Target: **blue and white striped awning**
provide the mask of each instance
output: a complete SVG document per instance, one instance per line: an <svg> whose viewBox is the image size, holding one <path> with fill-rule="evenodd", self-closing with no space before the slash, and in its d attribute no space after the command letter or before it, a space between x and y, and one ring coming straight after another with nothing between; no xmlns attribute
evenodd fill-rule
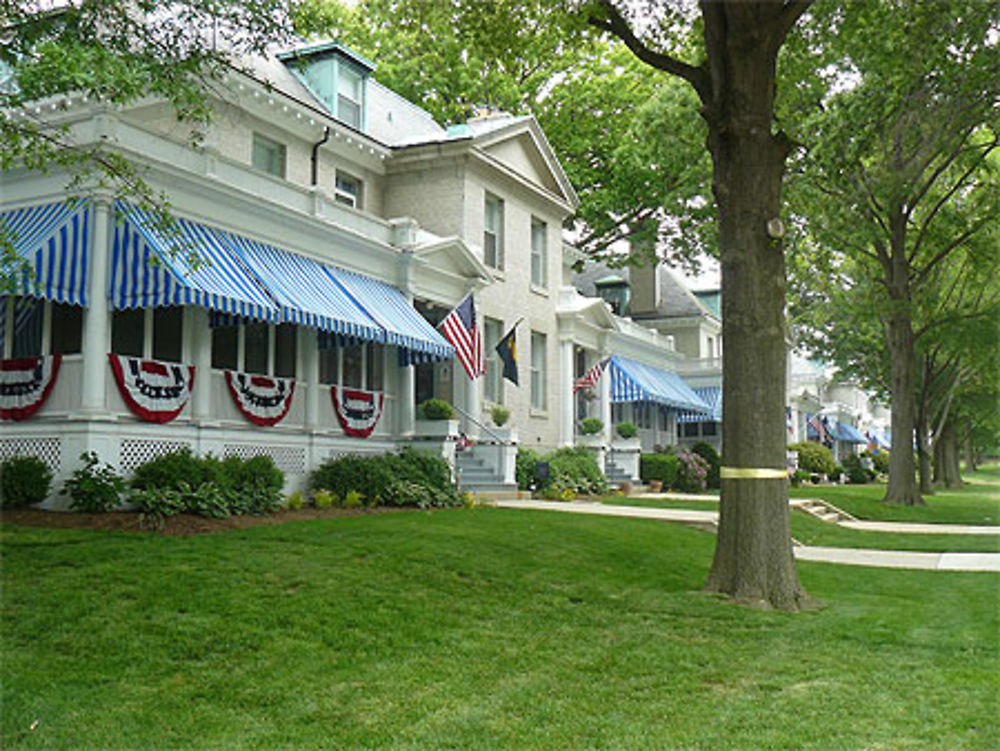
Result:
<svg viewBox="0 0 1000 751"><path fill-rule="evenodd" d="M696 395L704 401L709 407L709 412L693 411L683 411L677 417L677 423L722 422L722 386L711 386L709 387L697 387L693 389Z"/></svg>
<svg viewBox="0 0 1000 751"><path fill-rule="evenodd" d="M841 442L857 444L867 444L867 440L857 429L857 428L849 423L836 421L838 422L833 422L831 432L834 439Z"/></svg>
<svg viewBox="0 0 1000 751"><path fill-rule="evenodd" d="M331 266L324 266L325 271L346 290L353 300L383 327L387 343L408 351L411 362L431 359L448 359L454 357L455 349L406 299L398 289L384 282Z"/></svg>
<svg viewBox="0 0 1000 751"><path fill-rule="evenodd" d="M18 293L83 306L87 304L89 264L91 209L88 202L58 202L13 210L0 213L0 232L10 240L17 257L27 261L35 272L22 277ZM0 276L8 277L20 275L17 261L0 267Z"/></svg>
<svg viewBox="0 0 1000 751"><path fill-rule="evenodd" d="M227 233L226 239L251 270L271 292L281 306L283 320L316 328L351 339L382 342L385 338L382 328L372 316L355 302L326 270L325 265L317 261L240 236Z"/></svg>
<svg viewBox="0 0 1000 751"><path fill-rule="evenodd" d="M677 374L623 357L615 355L610 358L608 369L611 379L610 396L612 403L649 401L667 406L675 409L708 412L710 408Z"/></svg>
<svg viewBox="0 0 1000 751"><path fill-rule="evenodd" d="M121 221L116 222L113 244L110 284L111 308L121 309L185 305L197 305L221 312L275 323L280 320L280 311L268 294L243 266L224 240L220 231L185 219L175 219L176 235L165 230L151 213L121 201L117 207ZM198 260L193 268L190 260L192 256Z"/></svg>

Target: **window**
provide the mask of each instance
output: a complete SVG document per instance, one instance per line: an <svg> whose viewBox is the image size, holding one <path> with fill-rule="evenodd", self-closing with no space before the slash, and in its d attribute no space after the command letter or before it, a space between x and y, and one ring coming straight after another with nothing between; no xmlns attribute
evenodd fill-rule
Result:
<svg viewBox="0 0 1000 751"><path fill-rule="evenodd" d="M0 299L0 357L30 357L45 354L75 354L82 352L82 322L83 310L80 306L48 301L31 297L14 296Z"/></svg>
<svg viewBox="0 0 1000 751"><path fill-rule="evenodd" d="M659 417L659 429L662 431L668 431L670 426L669 421L669 411L667 407L660 405L658 409Z"/></svg>
<svg viewBox="0 0 1000 751"><path fill-rule="evenodd" d="M696 437L699 435L698 431L699 423L684 423L681 429L682 437Z"/></svg>
<svg viewBox="0 0 1000 751"><path fill-rule="evenodd" d="M253 133L252 152L251 164L254 168L283 179L286 173L286 146L257 133Z"/></svg>
<svg viewBox="0 0 1000 751"><path fill-rule="evenodd" d="M652 428L652 405L647 402L639 402L634 404L633 412L635 425L642 429L648 429Z"/></svg>
<svg viewBox="0 0 1000 751"><path fill-rule="evenodd" d="M717 433L717 423L713 422L702 422L701 425L701 436L715 436Z"/></svg>
<svg viewBox="0 0 1000 751"><path fill-rule="evenodd" d="M72 354L82 352L82 330L83 308L79 306L60 303L51 303L51 354Z"/></svg>
<svg viewBox="0 0 1000 751"><path fill-rule="evenodd" d="M335 180L335 193L334 198L339 203L360 209L362 206L362 181L337 169Z"/></svg>
<svg viewBox="0 0 1000 751"><path fill-rule="evenodd" d="M547 287L547 224L533 217L531 223L531 284L540 287Z"/></svg>
<svg viewBox="0 0 1000 751"><path fill-rule="evenodd" d="M484 253L484 264L492 268L502 269L504 261L503 244L503 201L494 195L487 193L485 197L484 208L484 237L483 241Z"/></svg>
<svg viewBox="0 0 1000 751"><path fill-rule="evenodd" d="M532 409L545 410L547 405L546 394L546 353L547 339L546 334L532 331L531 336L531 405Z"/></svg>
<svg viewBox="0 0 1000 751"><path fill-rule="evenodd" d="M276 325L243 319L212 327L212 368L241 371L247 373L280 377L295 377L297 370L297 327L293 324Z"/></svg>
<svg viewBox="0 0 1000 751"><path fill-rule="evenodd" d="M707 357L712 359L715 355L714 348L714 341L713 337L707 337Z"/></svg>
<svg viewBox="0 0 1000 751"><path fill-rule="evenodd" d="M502 322L496 319L484 317L484 342L486 357L485 390L485 399L497 403L502 403L502 364L496 351L496 347L502 335Z"/></svg>
<svg viewBox="0 0 1000 751"><path fill-rule="evenodd" d="M183 324L183 308L176 305L153 309L131 309L114 311L112 317L111 351L120 355L173 362L180 362L183 358L182 334Z"/></svg>
<svg viewBox="0 0 1000 751"><path fill-rule="evenodd" d="M321 348L319 353L320 361L320 383L327 385L337 385L349 388L357 388L372 391L380 391L384 389L384 359L385 349L383 345L375 343L360 343L341 346L333 346Z"/></svg>
<svg viewBox="0 0 1000 751"><path fill-rule="evenodd" d="M339 66L339 71L337 89L337 118L343 122L360 130L361 127L362 99L362 86L363 80L361 74L341 62Z"/></svg>
<svg viewBox="0 0 1000 751"><path fill-rule="evenodd" d="M37 356L43 354L44 313L45 301L41 299L28 297L16 297L13 302L13 333L11 351L11 357L17 358Z"/></svg>

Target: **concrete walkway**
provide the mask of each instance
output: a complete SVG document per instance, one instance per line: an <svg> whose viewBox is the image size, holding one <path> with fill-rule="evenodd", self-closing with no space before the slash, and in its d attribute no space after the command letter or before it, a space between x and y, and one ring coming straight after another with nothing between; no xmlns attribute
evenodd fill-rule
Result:
<svg viewBox="0 0 1000 751"><path fill-rule="evenodd" d="M801 560L876 567L929 570L1000 572L1000 553L946 553L804 546L794 546L795 557ZM718 512L602 504L590 502L566 502L535 500L501 500L494 505L502 508L555 511L569 513L649 519L679 523L703 527L714 527L718 519ZM871 522L880 525L880 532L909 532L912 525L903 523L896 524ZM954 525L917 525L935 527L935 531L950 531Z"/></svg>

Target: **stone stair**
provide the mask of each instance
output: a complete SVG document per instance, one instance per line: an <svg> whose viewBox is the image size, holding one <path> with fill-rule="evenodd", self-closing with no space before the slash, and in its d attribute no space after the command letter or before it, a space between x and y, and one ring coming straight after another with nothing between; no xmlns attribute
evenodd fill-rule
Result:
<svg viewBox="0 0 1000 751"><path fill-rule="evenodd" d="M825 522L837 524L847 521L857 521L857 519L845 511L825 501L817 499L791 499L790 504L792 507L803 511Z"/></svg>
<svg viewBox="0 0 1000 751"><path fill-rule="evenodd" d="M456 453L456 476L459 487L464 491L471 492L478 496L492 500L513 499L518 499L518 491L516 483L505 483L502 478L493 467L488 465L483 459L476 456L474 447L466 450Z"/></svg>
<svg viewBox="0 0 1000 751"><path fill-rule="evenodd" d="M621 467L613 462L609 457L605 461L605 476L609 485L619 487L624 483L631 482L631 479Z"/></svg>

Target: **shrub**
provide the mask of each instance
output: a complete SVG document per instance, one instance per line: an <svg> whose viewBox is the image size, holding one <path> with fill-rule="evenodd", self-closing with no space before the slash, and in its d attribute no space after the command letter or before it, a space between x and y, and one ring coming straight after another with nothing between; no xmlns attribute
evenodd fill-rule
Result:
<svg viewBox="0 0 1000 751"><path fill-rule="evenodd" d="M215 466L209 467L207 462L194 456L190 448L185 448L162 455L135 468L128 484L134 489L167 488L178 490L181 482L198 485L207 480L212 480L216 478L206 476Z"/></svg>
<svg viewBox="0 0 1000 751"><path fill-rule="evenodd" d="M319 489L313 495L313 504L318 509L323 509L328 508L334 505L339 501L333 493L324 489Z"/></svg>
<svg viewBox="0 0 1000 751"><path fill-rule="evenodd" d="M829 449L818 442L807 441L788 445L789 450L798 451L798 458L799 468L806 471L823 475L829 475L835 471L836 465Z"/></svg>
<svg viewBox="0 0 1000 751"><path fill-rule="evenodd" d="M150 522L154 528L162 528L165 518L181 513L186 509L186 500L178 489L151 487L140 489L133 489L127 500L140 511L140 526L145 526Z"/></svg>
<svg viewBox="0 0 1000 751"><path fill-rule="evenodd" d="M9 508L26 506L42 502L48 496L53 476L48 466L41 460L33 456L10 457L0 464L0 506Z"/></svg>
<svg viewBox="0 0 1000 751"><path fill-rule="evenodd" d="M299 510L303 508L305 504L305 500L304 495L301 490L297 490L288 496L285 502L286 509L291 510Z"/></svg>
<svg viewBox="0 0 1000 751"><path fill-rule="evenodd" d="M451 404L444 400L435 398L432 398L425 401L420 407L421 413L426 420L448 420L453 419L455 415L455 411Z"/></svg>
<svg viewBox="0 0 1000 751"><path fill-rule="evenodd" d="M584 447L563 447L545 457L550 466L550 476L547 484L554 484L565 490L569 489L581 493L602 493L607 491L607 485L603 474L598 466L595 455Z"/></svg>
<svg viewBox="0 0 1000 751"><path fill-rule="evenodd" d="M309 487L315 491L324 489L344 499L345 507L349 502L361 505L360 499L367 498L371 504L431 506L460 505L461 498L452 480L450 466L442 457L407 447L398 453L366 456L346 455L328 460L310 474ZM409 484L424 488L426 492L418 494Z"/></svg>
<svg viewBox="0 0 1000 751"><path fill-rule="evenodd" d="M682 451L677 455L678 463L677 477L674 486L677 491L692 493L701 492L706 489L709 466L708 462L698 454Z"/></svg>
<svg viewBox="0 0 1000 751"><path fill-rule="evenodd" d="M515 465L515 472L518 488L521 490L527 490L536 482L537 467L540 460L539 454L532 449L518 448Z"/></svg>
<svg viewBox="0 0 1000 751"><path fill-rule="evenodd" d="M640 459L640 479L647 484L651 481L660 481L665 489L673 486L676 480L679 460L675 455L657 453L651 454L641 454Z"/></svg>
<svg viewBox="0 0 1000 751"><path fill-rule="evenodd" d="M854 455L850 455L844 459L844 468L849 484L866 484L869 480L868 472L862 465L861 458Z"/></svg>
<svg viewBox="0 0 1000 751"><path fill-rule="evenodd" d="M600 433L604 429L604 424L601 419L594 417L590 417L582 419L580 426L580 433L584 435L595 435Z"/></svg>
<svg viewBox="0 0 1000 751"><path fill-rule="evenodd" d="M840 481L841 476L845 474L845 468L841 465L835 465L834 470L827 475L828 480L835 483L841 482Z"/></svg>
<svg viewBox="0 0 1000 751"><path fill-rule="evenodd" d="M705 442L700 442L693 445L691 451L700 456L708 463L709 467L706 482L708 488L719 489L721 484L720 479L720 471L721 459L719 454L712 445Z"/></svg>
<svg viewBox="0 0 1000 751"><path fill-rule="evenodd" d="M881 448L878 452L872 455L873 466L875 471L880 474L887 474L889 471L890 455L889 451Z"/></svg>
<svg viewBox="0 0 1000 751"><path fill-rule="evenodd" d="M497 427L502 427L509 420L511 413L510 409L501 405L494 405L491 409L491 418Z"/></svg>
<svg viewBox="0 0 1000 751"><path fill-rule="evenodd" d="M811 477L810 473L800 469L795 471L791 478L790 478L792 486L796 487L800 486L804 482L809 481Z"/></svg>
<svg viewBox="0 0 1000 751"><path fill-rule="evenodd" d="M365 498L360 492L353 490L349 490L344 498L343 503L344 508L350 509L363 507Z"/></svg>
<svg viewBox="0 0 1000 751"><path fill-rule="evenodd" d="M107 512L119 506L122 494L127 489L124 480L108 463L100 467L96 452L85 452L79 457L85 464L73 472L71 478L65 482L62 493L69 495L71 499L70 508L84 512L93 513Z"/></svg>
<svg viewBox="0 0 1000 751"><path fill-rule="evenodd" d="M220 486L212 482L205 482L195 487L185 482L180 483L179 493L184 505L184 511L200 516L214 518L228 518L231 514L231 504L230 499Z"/></svg>
<svg viewBox="0 0 1000 751"><path fill-rule="evenodd" d="M616 427L617 434L623 439L629 439L635 437L638 433L638 428L634 423L628 422L618 423Z"/></svg>

